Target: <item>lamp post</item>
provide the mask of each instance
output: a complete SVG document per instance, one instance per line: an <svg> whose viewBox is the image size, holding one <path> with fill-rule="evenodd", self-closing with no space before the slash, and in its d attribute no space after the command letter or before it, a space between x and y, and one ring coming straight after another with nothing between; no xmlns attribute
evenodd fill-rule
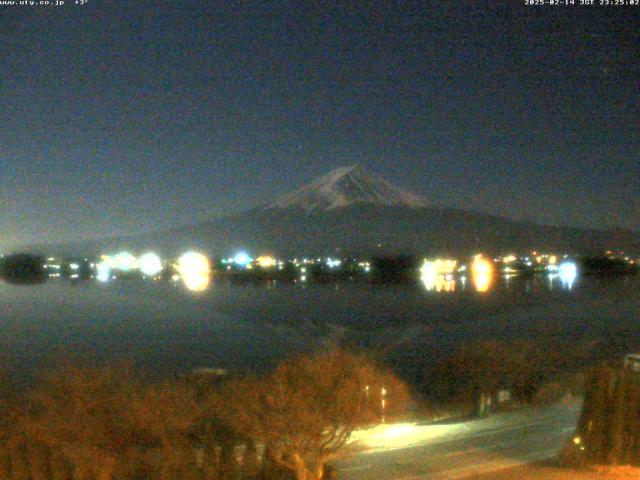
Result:
<svg viewBox="0 0 640 480"><path fill-rule="evenodd" d="M381 387L381 404L382 412L381 419L381 423L385 423L385 418L386 398L387 391L385 387Z"/></svg>

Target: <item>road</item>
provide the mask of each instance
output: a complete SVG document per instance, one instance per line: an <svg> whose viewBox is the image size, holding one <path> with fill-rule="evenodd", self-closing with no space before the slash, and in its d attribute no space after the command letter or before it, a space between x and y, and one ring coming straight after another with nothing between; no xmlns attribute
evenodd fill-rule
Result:
<svg viewBox="0 0 640 480"><path fill-rule="evenodd" d="M547 407L527 409L493 415L487 418L448 424L423 425L415 424L399 424L383 426L355 434L362 451L356 455L335 465L338 469L340 480L406 480L459 479L478 474L485 474L552 457L560 450L564 443L574 432L580 411L580 401L574 400Z"/></svg>

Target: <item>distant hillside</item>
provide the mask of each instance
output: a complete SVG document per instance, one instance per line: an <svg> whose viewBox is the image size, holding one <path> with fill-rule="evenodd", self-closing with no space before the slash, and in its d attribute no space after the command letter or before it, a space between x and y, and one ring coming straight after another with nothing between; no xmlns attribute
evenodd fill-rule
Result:
<svg viewBox="0 0 640 480"><path fill-rule="evenodd" d="M36 250L44 253L87 254L128 249L138 253L148 249L157 250L165 255L172 255L189 248L201 250L215 256L225 256L242 247L255 254L266 251L282 255L321 254L380 254L407 253L430 254L470 254L480 251L506 252L532 249L547 250L553 249L578 253L598 253L608 249L640 250L640 235L630 231L614 230L594 230L539 225L476 212L435 207L425 198L403 190L356 166L339 168L291 194L284 196L268 206L254 209L235 215L187 227L182 227L148 234L53 246L40 246Z"/></svg>

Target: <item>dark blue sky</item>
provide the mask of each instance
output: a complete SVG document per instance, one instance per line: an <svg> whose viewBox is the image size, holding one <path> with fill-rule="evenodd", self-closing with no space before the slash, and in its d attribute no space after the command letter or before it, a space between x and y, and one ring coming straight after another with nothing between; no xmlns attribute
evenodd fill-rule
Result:
<svg viewBox="0 0 640 480"><path fill-rule="evenodd" d="M91 0L86 7L0 7L0 199L0 246L127 233L201 221L267 202L338 166L357 163L441 205L480 210L545 223L640 229L640 7L525 7L523 2L367 2L367 7L355 7L356 2L278 2L274 3L182 1L132 2Z"/></svg>

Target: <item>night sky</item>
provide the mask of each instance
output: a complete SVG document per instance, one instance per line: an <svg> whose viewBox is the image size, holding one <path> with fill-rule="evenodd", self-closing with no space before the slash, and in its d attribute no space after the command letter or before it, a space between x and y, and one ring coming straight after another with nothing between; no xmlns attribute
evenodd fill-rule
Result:
<svg viewBox="0 0 640 480"><path fill-rule="evenodd" d="M271 3L187 1L91 1L85 7L62 7L0 7L0 249L23 244L132 233L202 221L266 203L339 166L357 163L439 205L478 210L550 224L640 229L640 7L525 7L523 1L370 2L355 8L356 2L279 2Z"/></svg>

